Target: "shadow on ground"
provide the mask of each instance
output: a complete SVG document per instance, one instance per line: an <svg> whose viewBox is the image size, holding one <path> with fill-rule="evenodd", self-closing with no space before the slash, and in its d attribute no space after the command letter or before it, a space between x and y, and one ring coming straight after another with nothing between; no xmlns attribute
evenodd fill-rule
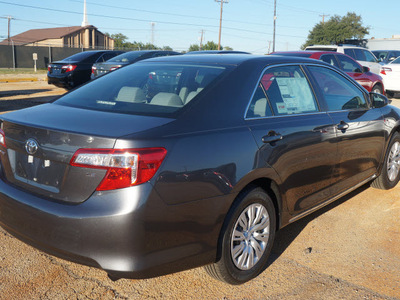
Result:
<svg viewBox="0 0 400 300"><path fill-rule="evenodd" d="M50 102L54 100L60 96L58 95L54 96L46 96L23 99L14 100L10 100L0 101L0 112L6 112L21 109L38 105Z"/></svg>
<svg viewBox="0 0 400 300"><path fill-rule="evenodd" d="M0 91L0 98L3 97L15 96L22 95L29 95L38 93L51 91L51 89L28 89L24 90L16 90L4 91Z"/></svg>
<svg viewBox="0 0 400 300"><path fill-rule="evenodd" d="M310 222L315 219L334 208L340 205L353 197L369 188L370 184L368 183L357 189L345 196L311 214L283 228L277 232L274 243L268 263L267 267L272 264L275 260L279 258L282 254L296 238L307 225ZM304 249L305 251L309 250L310 251L313 249Z"/></svg>

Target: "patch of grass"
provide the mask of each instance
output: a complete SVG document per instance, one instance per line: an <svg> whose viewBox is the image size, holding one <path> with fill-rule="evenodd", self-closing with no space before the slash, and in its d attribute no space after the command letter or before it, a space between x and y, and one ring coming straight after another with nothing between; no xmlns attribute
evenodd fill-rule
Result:
<svg viewBox="0 0 400 300"><path fill-rule="evenodd" d="M35 73L33 68L16 68L15 71L11 68L12 69L4 68L0 68L0 75L6 75L11 74L9 75L27 74L45 74L47 73L47 69L38 69L36 73Z"/></svg>

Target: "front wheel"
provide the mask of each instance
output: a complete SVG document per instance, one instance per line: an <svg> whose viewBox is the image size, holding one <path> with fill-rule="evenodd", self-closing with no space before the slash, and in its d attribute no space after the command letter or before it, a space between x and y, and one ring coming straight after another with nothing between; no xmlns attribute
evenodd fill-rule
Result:
<svg viewBox="0 0 400 300"><path fill-rule="evenodd" d="M270 252L272 247L276 229L276 224L275 209L272 201L268 194L261 188L255 188L240 197L230 211L226 225L223 234L221 245L221 257L219 261L213 264L205 266L206 272L213 277L224 282L235 285L244 283L252 279L261 273L265 269Z"/></svg>
<svg viewBox="0 0 400 300"><path fill-rule="evenodd" d="M400 134L396 132L392 137L389 144L385 158L384 164L380 175L373 181L371 185L376 188L387 190L393 188L399 182L400 176Z"/></svg>

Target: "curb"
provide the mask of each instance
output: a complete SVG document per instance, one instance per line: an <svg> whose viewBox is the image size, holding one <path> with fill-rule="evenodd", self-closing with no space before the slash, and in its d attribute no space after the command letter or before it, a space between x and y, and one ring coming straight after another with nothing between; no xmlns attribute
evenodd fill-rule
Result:
<svg viewBox="0 0 400 300"><path fill-rule="evenodd" d="M24 78L0 78L0 82L8 83L11 82L23 82L30 81L28 82L39 81L43 81L45 80L40 78L34 77L26 77Z"/></svg>

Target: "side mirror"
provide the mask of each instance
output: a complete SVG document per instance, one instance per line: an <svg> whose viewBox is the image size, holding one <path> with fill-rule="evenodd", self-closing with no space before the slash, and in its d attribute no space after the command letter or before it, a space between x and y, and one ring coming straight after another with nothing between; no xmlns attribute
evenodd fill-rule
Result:
<svg viewBox="0 0 400 300"><path fill-rule="evenodd" d="M385 106L389 104L389 101L387 97L381 94L371 92L370 94L369 92L370 99L373 107L376 108L380 108Z"/></svg>
<svg viewBox="0 0 400 300"><path fill-rule="evenodd" d="M365 73L370 72L370 68L365 66L363 66L363 73Z"/></svg>

